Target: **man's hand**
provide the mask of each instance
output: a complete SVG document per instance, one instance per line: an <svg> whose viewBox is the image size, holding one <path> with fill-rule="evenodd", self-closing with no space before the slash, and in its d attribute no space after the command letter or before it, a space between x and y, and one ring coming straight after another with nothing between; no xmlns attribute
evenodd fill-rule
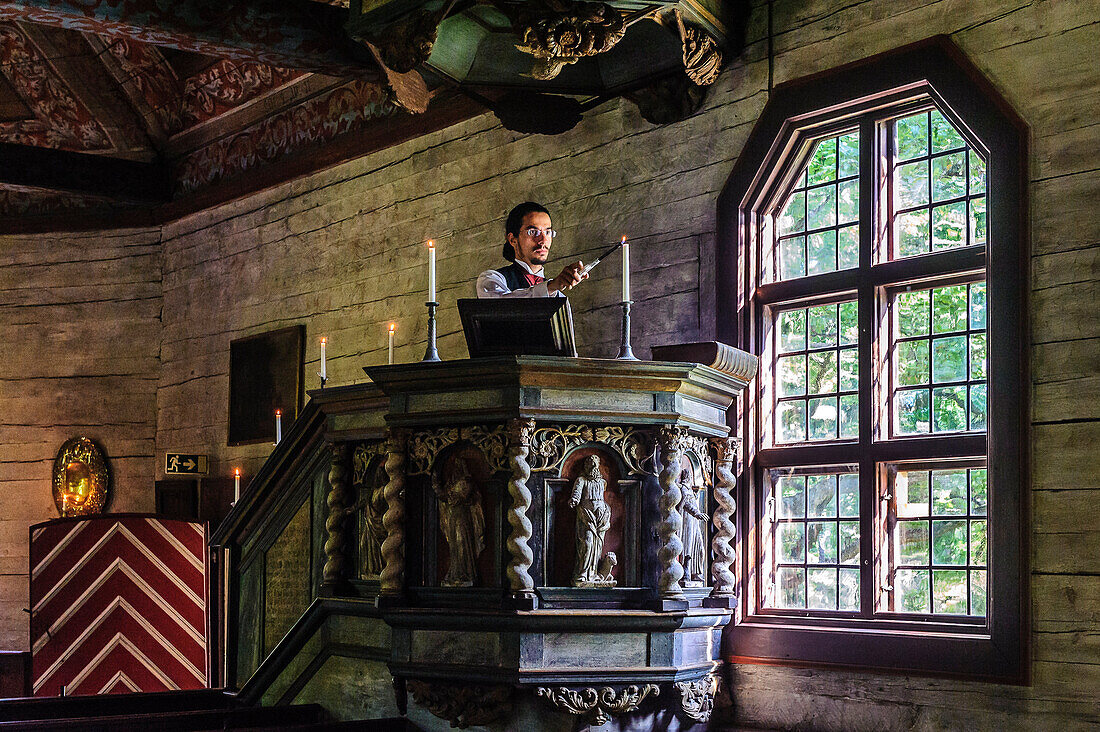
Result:
<svg viewBox="0 0 1100 732"><path fill-rule="evenodd" d="M588 278L588 274L581 272L584 266L583 262L579 260L563 268L559 275L547 282L547 288L549 293L568 290L583 280Z"/></svg>

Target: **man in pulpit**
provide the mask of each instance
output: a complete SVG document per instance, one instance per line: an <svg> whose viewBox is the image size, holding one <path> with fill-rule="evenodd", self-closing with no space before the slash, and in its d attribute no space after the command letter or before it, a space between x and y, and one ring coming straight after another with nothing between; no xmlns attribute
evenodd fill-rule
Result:
<svg viewBox="0 0 1100 732"><path fill-rule="evenodd" d="M555 233L548 210L540 204L528 201L515 206L506 219L506 240L501 254L511 263L498 269L481 272L476 283L476 294L480 298L523 297L563 297L565 291L587 278L587 274L582 274L583 262L577 261L564 267L556 277L547 281L544 276L544 268Z"/></svg>

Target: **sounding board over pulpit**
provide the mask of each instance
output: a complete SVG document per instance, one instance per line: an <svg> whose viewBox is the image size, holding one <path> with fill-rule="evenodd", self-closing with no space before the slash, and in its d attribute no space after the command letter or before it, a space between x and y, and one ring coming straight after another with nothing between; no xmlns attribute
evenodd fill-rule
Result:
<svg viewBox="0 0 1100 732"><path fill-rule="evenodd" d="M739 441L729 435L725 412L755 373L755 359L721 345L729 371L684 361L645 362L529 356L369 367L372 384L313 392L306 416L319 412L315 439L300 446L330 444L324 533L309 544L324 549L317 600L275 648L227 648L229 657L262 659L236 681L245 693L278 700L272 689L320 688L343 680L313 681L293 674L341 675L351 662L331 663L331 653L364 658L355 678L374 689L397 688L396 700L375 716L405 712L424 728L500 723L506 728L570 729L579 716L596 725L620 715L677 714L689 723L709 718L719 677L721 633L735 607L733 485ZM248 525L280 513L289 519L298 509L262 502L288 480L273 473L269 487L252 487L215 539L231 558L238 541L246 562L278 541L249 538ZM239 609L237 643L257 643L246 619L264 616L264 567L240 569L252 588L228 602ZM314 464L314 459L279 453L272 460L288 466ZM257 535L277 536L288 528L272 527ZM327 638L338 638L324 654L317 650Z"/></svg>

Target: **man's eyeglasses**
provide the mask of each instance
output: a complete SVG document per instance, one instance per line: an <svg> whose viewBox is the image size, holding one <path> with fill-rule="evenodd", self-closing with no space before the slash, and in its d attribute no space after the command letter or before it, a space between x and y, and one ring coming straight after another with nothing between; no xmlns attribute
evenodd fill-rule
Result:
<svg viewBox="0 0 1100 732"><path fill-rule="evenodd" d="M555 237L557 232L552 228L543 229L533 226L529 226L523 230L529 238L535 238L540 233L544 234L546 238L551 239Z"/></svg>

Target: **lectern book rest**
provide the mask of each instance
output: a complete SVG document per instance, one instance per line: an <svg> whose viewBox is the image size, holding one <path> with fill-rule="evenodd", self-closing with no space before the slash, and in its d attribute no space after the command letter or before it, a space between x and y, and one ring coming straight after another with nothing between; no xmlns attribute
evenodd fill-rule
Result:
<svg viewBox="0 0 1100 732"><path fill-rule="evenodd" d="M459 299L458 305L469 352L471 358L513 355L577 356L571 312L567 298L521 298Z"/></svg>

